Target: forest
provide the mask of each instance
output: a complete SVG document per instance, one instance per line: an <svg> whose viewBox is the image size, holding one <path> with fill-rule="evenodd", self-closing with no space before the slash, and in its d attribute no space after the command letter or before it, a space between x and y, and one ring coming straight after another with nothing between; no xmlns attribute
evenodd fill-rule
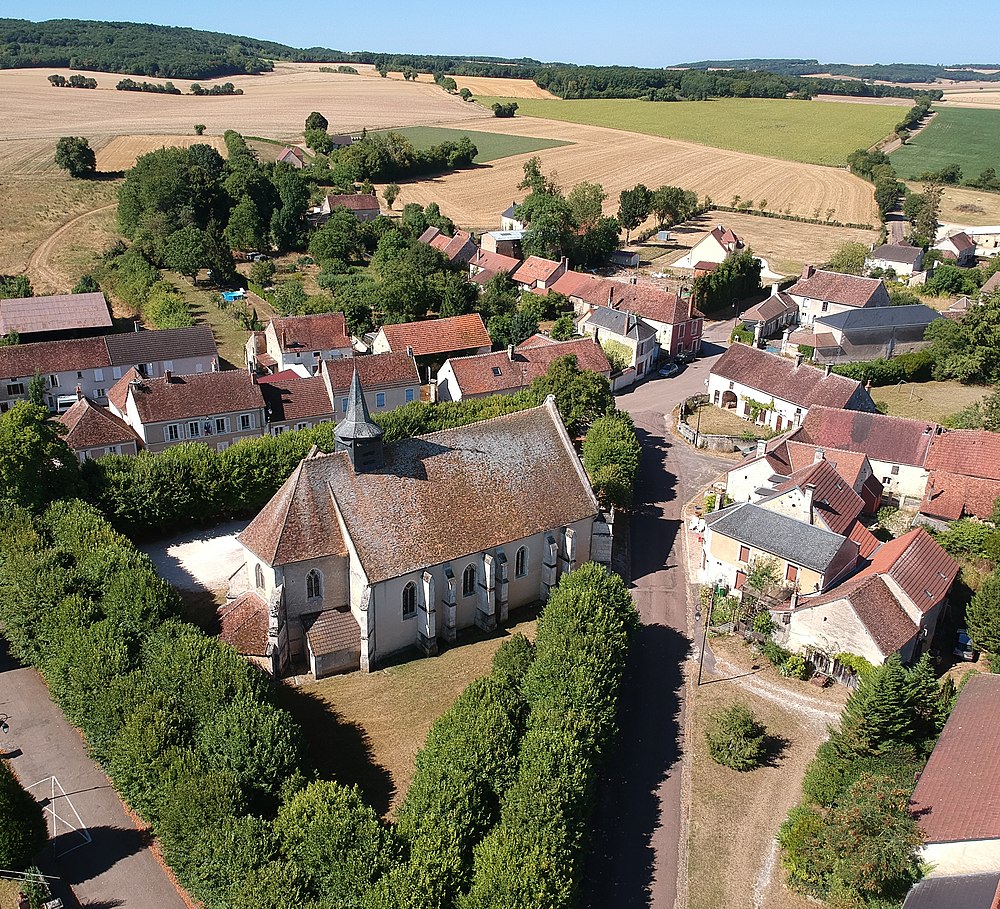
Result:
<svg viewBox="0 0 1000 909"><path fill-rule="evenodd" d="M679 69L704 70L745 70L767 72L788 76L807 76L816 72L859 79L914 83L931 82L938 79L991 82L1000 81L1000 73L984 73L979 70L1000 69L1000 65L980 64L958 64L951 66L903 63L858 65L852 64L821 63L815 59L780 59L751 58L727 60L708 60L677 65Z"/></svg>

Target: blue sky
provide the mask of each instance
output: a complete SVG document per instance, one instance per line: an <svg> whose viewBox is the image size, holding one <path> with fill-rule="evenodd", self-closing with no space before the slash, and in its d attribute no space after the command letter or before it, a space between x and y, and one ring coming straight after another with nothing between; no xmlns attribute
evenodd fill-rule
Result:
<svg viewBox="0 0 1000 909"><path fill-rule="evenodd" d="M0 5L0 15L17 19L75 18L142 21L153 15L160 24L187 26L269 39L297 46L324 46L347 50L533 57L545 61L656 66L706 59L745 57L804 57L829 62L989 63L1000 57L994 28L977 28L962 14L929 0L742 0L634 0L626 5L588 0L509 0L505 3L449 3L420 0L375 0L347 3L328 0L173 0L169 3L140 5L130 0L7 0Z"/></svg>

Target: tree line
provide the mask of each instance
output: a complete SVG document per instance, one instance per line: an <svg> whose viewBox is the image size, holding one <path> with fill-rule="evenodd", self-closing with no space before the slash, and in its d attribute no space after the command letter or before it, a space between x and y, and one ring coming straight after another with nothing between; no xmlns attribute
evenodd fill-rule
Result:
<svg viewBox="0 0 1000 909"><path fill-rule="evenodd" d="M748 58L728 60L710 60L681 64L679 68L707 70L741 70L762 71L791 76L806 76L817 73L828 73L833 76L842 76L860 80L871 80L906 83L926 83L938 80L978 81L988 82L999 81L997 74L982 73L980 69L997 69L988 65L972 69L967 65L958 65L951 67L937 65L900 63L860 65L854 64L821 63L816 59L788 59Z"/></svg>

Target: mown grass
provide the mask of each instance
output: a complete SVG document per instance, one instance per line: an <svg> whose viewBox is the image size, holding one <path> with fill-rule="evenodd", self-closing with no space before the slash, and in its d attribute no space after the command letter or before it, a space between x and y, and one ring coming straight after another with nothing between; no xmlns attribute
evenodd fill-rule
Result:
<svg viewBox="0 0 1000 909"><path fill-rule="evenodd" d="M570 144L572 143L560 140L521 136L437 127L416 126L391 130L406 137L416 149L424 149L450 141L456 141L466 135L476 145L478 152L474 162L481 164L507 157Z"/></svg>
<svg viewBox="0 0 1000 909"><path fill-rule="evenodd" d="M900 118L900 108L893 106L758 99L723 99L694 102L653 102L599 99L579 100L498 99L482 97L476 100L488 107L495 101L517 100L517 116L530 116L614 128L788 160L835 166L845 166L847 155L858 148L869 147L890 133Z"/></svg>
<svg viewBox="0 0 1000 909"><path fill-rule="evenodd" d="M957 108L940 110L926 128L914 137L912 141L892 153L891 160L899 175L907 179L913 179L926 172L938 171L950 164L957 164L962 168L964 179L974 178L991 166L1000 172L1000 111L994 110Z"/></svg>
<svg viewBox="0 0 1000 909"><path fill-rule="evenodd" d="M987 387L963 385L953 381L906 383L893 386L874 387L870 394L877 404L885 404L890 415L939 422L978 401L993 389Z"/></svg>

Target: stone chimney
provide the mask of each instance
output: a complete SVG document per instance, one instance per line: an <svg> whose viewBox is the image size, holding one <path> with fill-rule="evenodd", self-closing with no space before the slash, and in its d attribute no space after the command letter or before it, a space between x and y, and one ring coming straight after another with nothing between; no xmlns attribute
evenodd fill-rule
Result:
<svg viewBox="0 0 1000 909"><path fill-rule="evenodd" d="M83 394L81 385L77 384L75 388L75 393L78 401L83 399Z"/></svg>
<svg viewBox="0 0 1000 909"><path fill-rule="evenodd" d="M795 363L796 367L802 367L804 357L802 353L797 353L795 359Z"/></svg>
<svg viewBox="0 0 1000 909"><path fill-rule="evenodd" d="M815 266L811 265L806 265L803 269L801 275L802 279L808 279L814 276L816 272Z"/></svg>
<svg viewBox="0 0 1000 909"><path fill-rule="evenodd" d="M755 453L757 457L763 457L766 453L767 439L758 439L756 442L756 451Z"/></svg>
<svg viewBox="0 0 1000 909"><path fill-rule="evenodd" d="M810 524L812 522L813 506L813 498L816 487L815 484L807 484L803 490L805 515Z"/></svg>
<svg viewBox="0 0 1000 909"><path fill-rule="evenodd" d="M822 462L825 458L825 450L821 447L816 447L814 451L814 463Z"/></svg>
<svg viewBox="0 0 1000 909"><path fill-rule="evenodd" d="M166 383L170 383L172 380L172 370L164 370L164 379Z"/></svg>
<svg viewBox="0 0 1000 909"><path fill-rule="evenodd" d="M777 282L771 284L771 296L777 296L779 292L780 284Z"/></svg>
<svg viewBox="0 0 1000 909"><path fill-rule="evenodd" d="M515 354L515 345L511 344L507 346L507 354L509 361L513 362Z"/></svg>
<svg viewBox="0 0 1000 909"><path fill-rule="evenodd" d="M832 368L833 368L832 364L826 364L824 369L825 375L826 376L830 376L832 373Z"/></svg>

